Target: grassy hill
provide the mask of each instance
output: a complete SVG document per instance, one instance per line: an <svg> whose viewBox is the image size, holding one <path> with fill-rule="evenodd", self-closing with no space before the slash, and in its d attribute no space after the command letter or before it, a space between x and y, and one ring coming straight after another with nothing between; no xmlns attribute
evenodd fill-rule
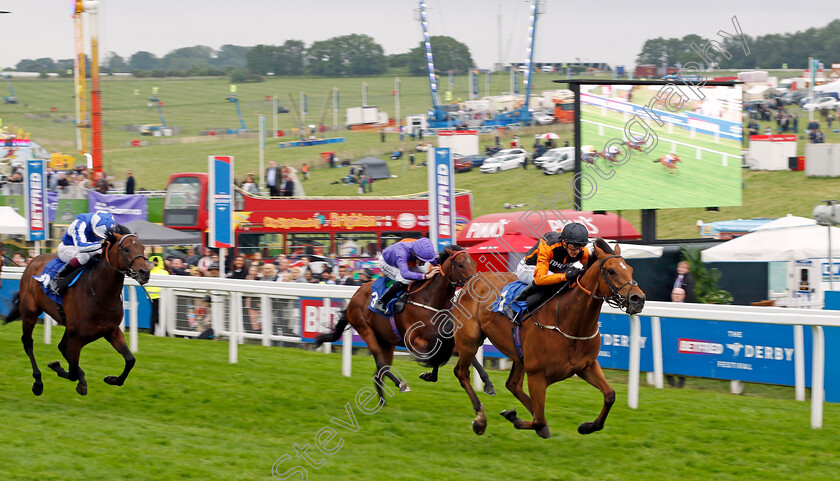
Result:
<svg viewBox="0 0 840 481"><path fill-rule="evenodd" d="M103 78L105 171L114 178L123 179L127 170L133 170L139 188L164 189L170 173L206 170L208 155L235 155L237 178L242 179L245 173L259 171L257 134L211 137L197 135L203 129L240 127L234 105L226 100L230 87L228 78L174 79ZM340 159L356 159L366 155L385 156L394 150L414 148L407 137L402 143L395 133L388 134L383 144L378 133L343 130L344 108L361 105L363 82L368 84L368 104L377 106L393 117L395 110L394 77L329 79L323 78L268 78L262 83L238 85L237 93L247 127L256 131L258 114L266 115L267 130L273 129L272 102L265 97L277 96L293 113L280 114L277 128L288 133L283 139L267 139L265 159L297 167L306 161L312 168L312 178L305 185L307 195L355 195L353 187L332 184L346 172L326 169L318 154L332 149ZM822 199L837 197L838 180L807 178L800 172L744 172L743 206L721 208L720 212L707 212L703 209L666 209L658 212L659 238L695 237L697 219L708 221L759 216L810 215L812 207ZM13 79L19 105L0 104L0 116L5 127L30 132L33 139L53 151L75 153L74 105L72 79ZM486 176L474 171L456 176L456 187L474 191L474 216L501 211L504 203L540 205L540 196L551 199L556 192L570 192L571 175L546 176L532 167L526 171L516 170ZM288 135L298 124L295 114L302 90L307 92L309 112L304 122L332 125L331 92L334 86L340 90L339 130L326 135L346 137L346 143L280 150L274 142L293 139ZM402 194L426 190L426 169L407 169L407 161L388 161L398 178L374 183L375 194ZM425 77L405 77L401 79L400 114L427 112L431 103ZM126 127L159 122L157 110L147 102L155 86L162 102L166 123L181 130L175 138L143 137ZM570 127L557 125L506 131L501 140L506 144L516 132L530 149L533 134L551 131L560 134L560 142L573 140ZM534 92L562 87L552 81L562 78L555 74L537 74L534 78ZM495 95L508 89L508 75L493 75L490 92ZM453 98L467 98L467 77L457 77L453 86ZM621 212L640 229L639 211ZM840 142L840 134L829 132L827 142ZM492 135L481 138L482 148L493 143ZM137 139L148 143L142 147L131 147L131 141ZM417 153L418 163L424 159L425 153ZM480 95L486 95L482 78ZM799 111L801 118L807 118L807 113ZM800 151L804 151L804 141L800 141Z"/></svg>

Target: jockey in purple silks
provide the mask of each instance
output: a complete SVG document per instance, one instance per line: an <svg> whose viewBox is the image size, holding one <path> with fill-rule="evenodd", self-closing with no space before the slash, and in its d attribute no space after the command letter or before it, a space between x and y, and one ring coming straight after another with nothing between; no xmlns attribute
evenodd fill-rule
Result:
<svg viewBox="0 0 840 481"><path fill-rule="evenodd" d="M408 285L413 281L427 279L439 272L440 268L437 264L437 254L431 241L425 237L418 239L405 239L384 249L383 253L378 260L378 266L386 276L395 281L386 293L375 302L374 307L380 310L384 310L388 303L392 299ZM418 261L432 264L432 268L427 270L423 267L417 265Z"/></svg>

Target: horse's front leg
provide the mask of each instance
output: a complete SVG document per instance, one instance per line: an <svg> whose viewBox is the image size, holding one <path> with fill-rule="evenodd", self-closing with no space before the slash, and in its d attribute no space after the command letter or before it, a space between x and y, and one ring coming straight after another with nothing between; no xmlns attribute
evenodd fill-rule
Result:
<svg viewBox="0 0 840 481"><path fill-rule="evenodd" d="M615 391L607 382L598 361L595 361L577 375L600 390L604 396L604 404L600 413L595 421L581 423L578 428L579 434L588 434L603 429L604 424L611 408L615 401Z"/></svg>
<svg viewBox="0 0 840 481"><path fill-rule="evenodd" d="M104 336L107 341L113 346L116 351L122 355L125 361L125 366L123 372L118 376L106 376L103 381L109 385L122 386L134 365L135 363L135 358L128 348L123 334L117 325L111 332Z"/></svg>
<svg viewBox="0 0 840 481"><path fill-rule="evenodd" d="M54 370L60 377L73 381L78 381L76 389L77 393L83 396L87 394L87 384L84 371L79 367L80 351L84 344L76 333L67 333L65 330L65 335L60 344L61 351L67 361L69 366L67 372L63 369L58 361L52 362L47 366Z"/></svg>
<svg viewBox="0 0 840 481"><path fill-rule="evenodd" d="M504 411L500 414L513 423L515 429L530 429L535 430L538 435L543 438L550 438L550 431L545 418L545 398L548 382L544 372L533 373L528 375L528 381L531 404L533 411L533 420L529 422L521 419L517 417L515 410Z"/></svg>

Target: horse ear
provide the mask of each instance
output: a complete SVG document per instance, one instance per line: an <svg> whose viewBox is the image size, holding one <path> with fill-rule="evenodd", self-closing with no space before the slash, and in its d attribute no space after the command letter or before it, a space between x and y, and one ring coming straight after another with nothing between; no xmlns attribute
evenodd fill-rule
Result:
<svg viewBox="0 0 840 481"><path fill-rule="evenodd" d="M617 243L616 242L614 249L615 254L620 256L621 254L621 249L619 244Z"/></svg>

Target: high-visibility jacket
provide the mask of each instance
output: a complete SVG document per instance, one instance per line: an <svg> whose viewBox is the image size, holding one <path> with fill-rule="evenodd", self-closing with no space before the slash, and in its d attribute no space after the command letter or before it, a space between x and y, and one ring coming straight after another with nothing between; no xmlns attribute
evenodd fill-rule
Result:
<svg viewBox="0 0 840 481"><path fill-rule="evenodd" d="M150 256L149 260L156 263L156 267L153 268L150 272L151 275L170 275L168 271L164 268L162 256ZM160 287L150 287L146 287L146 291L148 292L150 299L158 299L160 296Z"/></svg>

